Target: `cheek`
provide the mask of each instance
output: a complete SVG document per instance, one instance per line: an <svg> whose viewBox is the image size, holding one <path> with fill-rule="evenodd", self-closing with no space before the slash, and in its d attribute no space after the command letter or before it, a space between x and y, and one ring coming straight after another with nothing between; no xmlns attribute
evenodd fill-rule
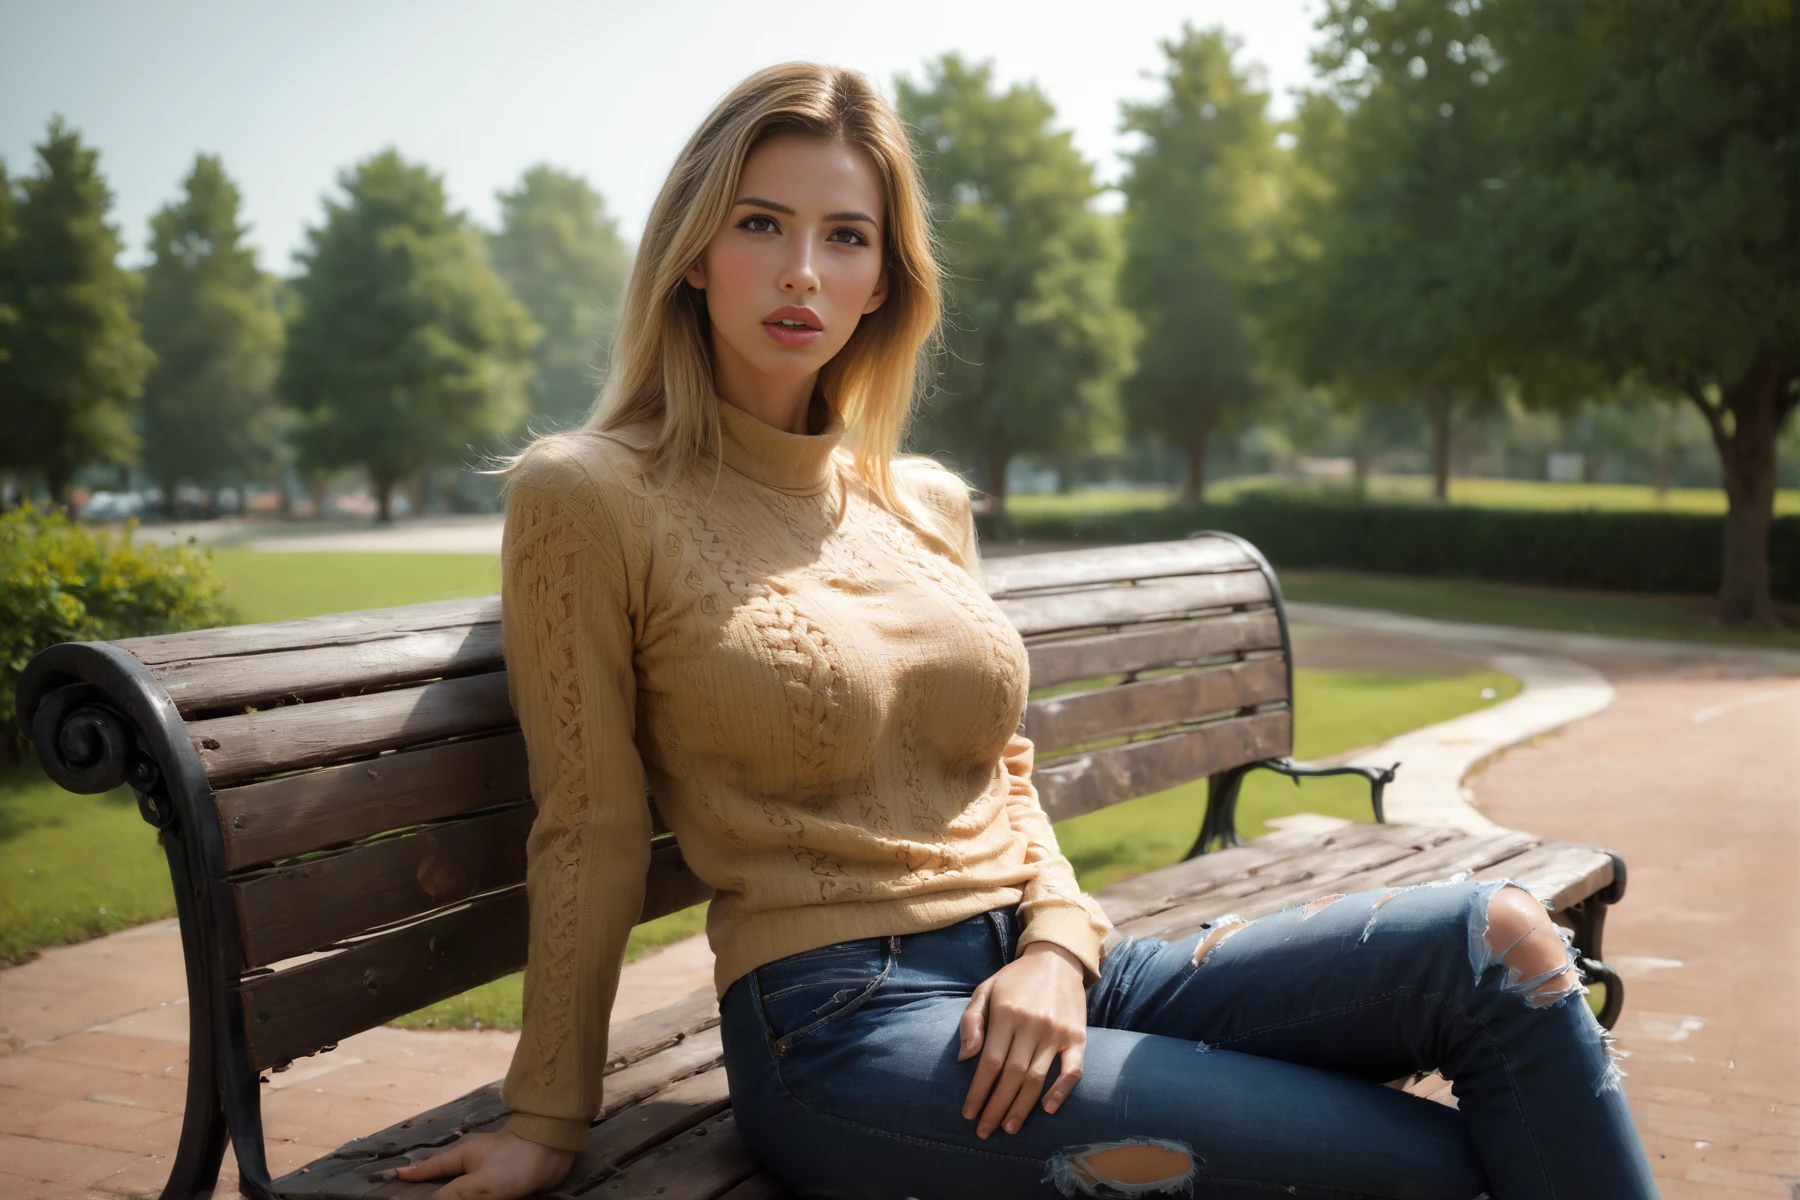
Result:
<svg viewBox="0 0 1800 1200"><path fill-rule="evenodd" d="M838 302L858 312L873 292L880 277L881 265L879 257L871 254L863 254L843 259L837 263L832 282Z"/></svg>
<svg viewBox="0 0 1800 1200"><path fill-rule="evenodd" d="M768 274L767 264L761 262L757 247L741 243L716 247L707 255L707 306L714 321L735 324L748 320L758 320L768 305L761 303L763 286Z"/></svg>

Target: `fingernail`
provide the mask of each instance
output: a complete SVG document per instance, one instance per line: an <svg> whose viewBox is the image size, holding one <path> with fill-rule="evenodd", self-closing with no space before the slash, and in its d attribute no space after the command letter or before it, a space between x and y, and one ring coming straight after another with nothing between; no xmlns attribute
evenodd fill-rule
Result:
<svg viewBox="0 0 1800 1200"><path fill-rule="evenodd" d="M398 1169L391 1168L369 1173L367 1179L372 1182L384 1182L396 1180L398 1176Z"/></svg>
<svg viewBox="0 0 1800 1200"><path fill-rule="evenodd" d="M1020 1126L1019 1120L1014 1119L1006 1122L1005 1127L1009 1133L1016 1133Z"/></svg>

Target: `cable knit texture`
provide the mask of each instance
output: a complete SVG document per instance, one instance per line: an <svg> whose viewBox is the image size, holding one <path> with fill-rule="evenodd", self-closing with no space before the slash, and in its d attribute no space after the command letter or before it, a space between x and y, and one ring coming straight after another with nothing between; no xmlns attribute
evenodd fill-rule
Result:
<svg viewBox="0 0 1800 1200"><path fill-rule="evenodd" d="M1020 903L1024 944L1047 939L1072 951L1092 985L1110 922L1076 882L1031 784L1032 744L1017 732L1028 689L1028 658L1019 636L982 588L966 487L928 459L896 463L956 535L950 539L889 512L848 466L835 414L816 435L791 435L721 403L719 456L660 491L644 481L641 430L569 435L538 444L517 468L508 497L503 557L503 644L538 810L527 847L530 936L522 1034L503 1088L514 1133L562 1149L580 1149L602 1104L607 1025L628 935L642 909L651 833L646 780L693 871L716 889L706 917L718 992L758 964L841 940L938 928L991 908Z"/></svg>

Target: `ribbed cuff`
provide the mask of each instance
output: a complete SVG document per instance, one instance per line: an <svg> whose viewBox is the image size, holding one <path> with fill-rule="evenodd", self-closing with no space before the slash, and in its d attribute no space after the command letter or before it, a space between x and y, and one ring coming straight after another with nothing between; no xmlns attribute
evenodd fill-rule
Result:
<svg viewBox="0 0 1800 1200"><path fill-rule="evenodd" d="M1091 919L1084 909L1055 907L1037 911L1020 934L1018 951L1034 941L1049 941L1070 951L1083 964L1084 987L1090 987L1099 981L1101 938L1095 935Z"/></svg>
<svg viewBox="0 0 1800 1200"><path fill-rule="evenodd" d="M558 1118L514 1111L503 1128L519 1137L557 1149L579 1153L588 1147L590 1122L577 1119Z"/></svg>

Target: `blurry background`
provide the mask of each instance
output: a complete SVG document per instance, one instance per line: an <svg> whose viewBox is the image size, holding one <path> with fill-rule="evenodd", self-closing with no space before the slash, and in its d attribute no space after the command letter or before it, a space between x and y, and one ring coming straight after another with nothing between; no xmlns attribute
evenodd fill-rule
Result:
<svg viewBox="0 0 1800 1200"><path fill-rule="evenodd" d="M91 524L130 516L218 543L237 617L288 615L492 587L490 556L440 564L444 579L409 591L232 554L374 518L442 534L411 549L488 550L497 495L482 456L584 418L605 368L615 303L647 210L678 147L718 96L751 70L786 57L835 61L869 72L907 118L930 184L954 281L949 347L911 438L984 490L987 545L1164 537L1207 525L1247 533L1285 570L1322 570L1337 599L1377 594L1369 574L1489 583L1583 589L1603 624L1777 630L1800 596L1800 436L1791 417L1800 378L1800 24L1790 0L1584 0L1552 10L1520 0L1356 0L1254 5L1159 0L1106 7L965 1L823 12L733 4L322 4L299 10L207 3L0 6L0 482L7 500L60 501ZM1713 598L1650 610L1612 603L1633 594ZM447 533L450 514L491 516L484 532Z"/></svg>

